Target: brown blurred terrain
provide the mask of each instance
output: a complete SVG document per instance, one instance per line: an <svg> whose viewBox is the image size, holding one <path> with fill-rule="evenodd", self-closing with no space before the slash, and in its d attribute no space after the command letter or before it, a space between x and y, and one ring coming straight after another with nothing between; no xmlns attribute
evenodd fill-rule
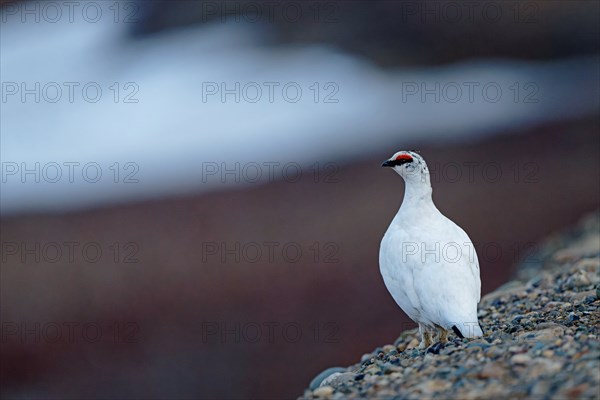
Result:
<svg viewBox="0 0 600 400"><path fill-rule="evenodd" d="M43 398L161 398L278 398L295 396L316 373L328 366L349 364L379 344L391 342L411 324L386 291L378 271L378 245L401 200L404 184L392 171L380 169L380 163L398 149L410 149L418 144L397 142L363 159L332 160L339 167L330 183L307 172L298 183L278 182L202 195L134 204L63 215L37 215L2 219L1 311L2 321L1 393L3 398L34 397ZM484 294L508 280L516 263L531 254L535 243L551 232L575 222L582 215L597 208L600 198L600 140L597 117L515 132L464 144L444 143L417 147L428 162L433 174L434 199L440 210L464 228L478 247ZM64 256L54 264L51 256L42 254L39 261L22 249L50 243L78 242L73 261ZM50 334L22 333L22 324L33 333L36 325L73 323L74 339L47 340ZM237 241L242 246L257 242L263 257L253 263L254 252L213 254L214 246L234 248ZM85 243L97 243L103 252L98 262L87 262L80 252ZM303 250L298 262L290 262L296 256L280 251L287 242ZM80 332L85 323L102 328L102 335ZM270 260L264 242L277 242ZM8 251L7 243L19 246L18 255Z"/></svg>

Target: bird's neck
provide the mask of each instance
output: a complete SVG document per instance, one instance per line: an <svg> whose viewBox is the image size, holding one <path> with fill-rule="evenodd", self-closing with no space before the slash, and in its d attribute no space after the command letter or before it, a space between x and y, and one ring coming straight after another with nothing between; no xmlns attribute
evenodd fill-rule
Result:
<svg viewBox="0 0 600 400"><path fill-rule="evenodd" d="M402 204L402 208L407 207L417 207L421 209L426 209L431 207L435 210L435 206L432 199L432 189L428 182L406 182L405 186L405 190L404 197Z"/></svg>

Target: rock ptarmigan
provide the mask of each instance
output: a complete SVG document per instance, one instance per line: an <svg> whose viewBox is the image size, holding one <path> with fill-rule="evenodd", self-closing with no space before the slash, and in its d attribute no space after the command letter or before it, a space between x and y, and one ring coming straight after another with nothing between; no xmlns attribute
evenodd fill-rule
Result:
<svg viewBox="0 0 600 400"><path fill-rule="evenodd" d="M473 338L483 335L477 316L477 305L480 299L481 284L478 259L472 243L467 234L457 225L441 213L433 203L429 170L424 160L419 154L409 151L399 151L381 165L393 169L405 180L405 194L400 208L382 239L379 257L380 269L385 285L396 302L411 319L418 323L421 336L420 349L429 347L438 333L437 341L445 343L450 329L459 337Z"/></svg>

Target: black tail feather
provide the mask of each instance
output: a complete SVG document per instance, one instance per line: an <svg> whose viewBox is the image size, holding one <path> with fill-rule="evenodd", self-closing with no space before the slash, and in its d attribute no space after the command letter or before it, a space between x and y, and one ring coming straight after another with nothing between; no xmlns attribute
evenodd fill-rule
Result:
<svg viewBox="0 0 600 400"><path fill-rule="evenodd" d="M457 336L462 339L464 339L464 337L460 330L459 330L455 324L454 326L453 324L452 329Z"/></svg>

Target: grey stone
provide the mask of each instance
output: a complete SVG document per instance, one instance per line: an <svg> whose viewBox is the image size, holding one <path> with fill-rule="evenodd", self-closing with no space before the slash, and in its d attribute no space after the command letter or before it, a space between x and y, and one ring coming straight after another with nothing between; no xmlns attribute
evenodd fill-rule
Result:
<svg viewBox="0 0 600 400"><path fill-rule="evenodd" d="M310 389L313 390L317 389L326 378L335 373L347 372L347 368L337 367L333 367L325 370L318 374L311 382L309 386Z"/></svg>

